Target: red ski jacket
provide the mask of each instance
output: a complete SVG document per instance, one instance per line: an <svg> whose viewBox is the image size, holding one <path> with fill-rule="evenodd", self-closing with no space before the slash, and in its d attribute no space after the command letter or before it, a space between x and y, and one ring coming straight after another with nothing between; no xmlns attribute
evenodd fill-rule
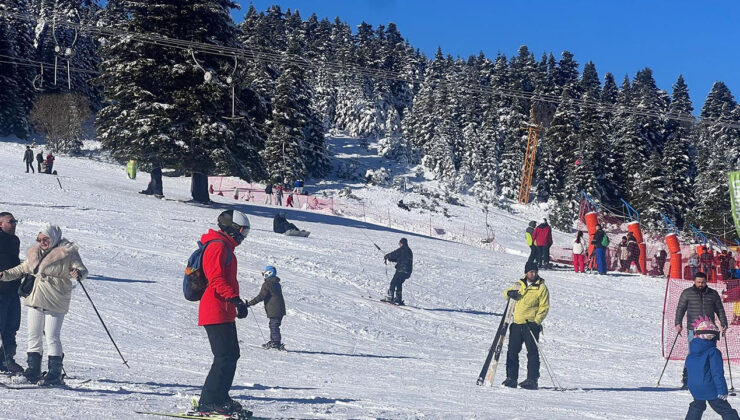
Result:
<svg viewBox="0 0 740 420"><path fill-rule="evenodd" d="M548 246L553 244L552 233L550 226L543 223L538 226L533 232L532 236L534 243L538 246Z"/></svg>
<svg viewBox="0 0 740 420"><path fill-rule="evenodd" d="M237 260L233 253L237 243L229 236L219 231L210 230L201 237L201 243L213 240L219 240L223 242L213 242L207 246L203 254L203 271L208 281L208 285L199 303L199 326L234 322L236 315L236 307L227 300L239 296L239 285L237 279ZM228 266L225 261L230 253L231 257Z"/></svg>

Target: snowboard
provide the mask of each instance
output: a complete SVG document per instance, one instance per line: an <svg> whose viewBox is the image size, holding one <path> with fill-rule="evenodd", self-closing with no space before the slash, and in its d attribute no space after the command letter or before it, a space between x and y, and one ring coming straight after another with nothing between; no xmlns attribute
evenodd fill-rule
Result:
<svg viewBox="0 0 740 420"><path fill-rule="evenodd" d="M295 230L289 230L287 231L282 234L286 236L303 237L307 237L309 236L311 232L304 230L297 231Z"/></svg>

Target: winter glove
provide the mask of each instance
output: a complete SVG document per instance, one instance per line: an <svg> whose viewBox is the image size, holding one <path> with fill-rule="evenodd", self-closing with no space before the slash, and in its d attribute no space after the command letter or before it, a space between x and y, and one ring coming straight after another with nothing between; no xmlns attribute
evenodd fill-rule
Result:
<svg viewBox="0 0 740 420"><path fill-rule="evenodd" d="M236 308L237 312L237 318L242 319L246 317L247 317L248 312L248 308L247 310L248 305L238 297L234 297L230 299L229 298L229 302L233 304Z"/></svg>
<svg viewBox="0 0 740 420"><path fill-rule="evenodd" d="M718 395L718 399L726 401L728 396L729 395Z"/></svg>
<svg viewBox="0 0 740 420"><path fill-rule="evenodd" d="M541 327L540 325L536 323L531 321L527 321L526 325L532 332L533 333L538 333L541 331Z"/></svg>
<svg viewBox="0 0 740 420"><path fill-rule="evenodd" d="M511 290L507 292L507 296L511 299L516 300L522 299L520 298L522 297L518 290Z"/></svg>

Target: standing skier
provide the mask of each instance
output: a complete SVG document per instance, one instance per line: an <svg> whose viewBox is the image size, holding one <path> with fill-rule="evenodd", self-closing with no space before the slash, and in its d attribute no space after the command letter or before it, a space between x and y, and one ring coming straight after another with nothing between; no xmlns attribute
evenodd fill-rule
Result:
<svg viewBox="0 0 740 420"><path fill-rule="evenodd" d="M43 151L44 150L40 150L39 153L37 153L36 157L38 173L42 173L42 163L44 162Z"/></svg>
<svg viewBox="0 0 740 420"><path fill-rule="evenodd" d="M543 219L541 224L536 227L532 235L534 242L538 249L538 267L547 269L551 268L550 259L550 248L553 243L552 235L552 231L546 219Z"/></svg>
<svg viewBox="0 0 740 420"><path fill-rule="evenodd" d="M598 270L598 274L602 275L606 274L607 270L606 255L606 246L608 246L608 239L605 240L606 236L605 232L603 230L601 225L597 223L596 227L596 231L591 242L592 246L593 244L596 255L596 261Z"/></svg>
<svg viewBox="0 0 740 420"><path fill-rule="evenodd" d="M717 327L709 317L704 316L695 320L692 324L695 338L689 345L689 353L684 364L689 373L688 387L694 400L690 405L685 420L701 420L707 401L714 411L721 415L723 420L739 420L738 412L731 407L727 400L728 390L724 375L722 356L721 352L717 349L717 342L719 338L719 332Z"/></svg>
<svg viewBox="0 0 740 420"><path fill-rule="evenodd" d="M241 319L247 317L247 306L239 296L239 285L237 279L237 261L233 251L248 236L250 225L247 216L236 210L226 210L218 216L219 231L210 230L200 238L202 243L213 241L203 252L202 269L208 283L199 305L199 326L204 326L209 340L214 360L202 389L197 411L229 415L242 412L242 406L227 395L232 384L240 352L235 322L235 318Z"/></svg>
<svg viewBox="0 0 740 420"><path fill-rule="evenodd" d="M264 344L262 348L271 349L286 350L281 341L280 327L282 322L282 318L286 315L286 308L279 277L277 277L276 268L272 266L267 266L263 272L264 282L258 295L253 299L248 302L248 306L253 306L264 300L266 314L269 319L270 337L270 341Z"/></svg>
<svg viewBox="0 0 740 420"><path fill-rule="evenodd" d="M684 315L687 315L687 320L695 320L702 316L707 316L713 321L715 321L715 313L720 320L720 331L724 334L728 324L723 305L720 296L717 291L708 287L706 274L702 272L697 272L694 278L694 285L684 290L681 294L677 305L675 317L675 329L677 333L681 333ZM691 324L687 324L687 337L690 344L694 337L694 328ZM682 389L686 389L688 378L687 368L683 368Z"/></svg>
<svg viewBox="0 0 740 420"><path fill-rule="evenodd" d="M21 314L20 300L17 289L20 285L20 280L9 282L0 282L0 337L2 341L0 348L0 371L16 374L23 373L23 368L15 362L14 358L16 353L16 334L20 326ZM17 221L11 213L1 211L0 216L0 271L12 268L20 264L19 254L20 244L19 238L15 234Z"/></svg>
<svg viewBox="0 0 740 420"><path fill-rule="evenodd" d="M533 263L531 262L537 263L538 257L538 249L533 239L533 234L535 230L536 225L536 221L530 221L527 228L525 232L525 240L527 245L530 249L530 254L527 263Z"/></svg>
<svg viewBox="0 0 740 420"><path fill-rule="evenodd" d="M29 173L29 168L32 173L36 173L34 171L33 163L34 161L34 157L33 152L30 146L27 146L27 147L25 151L23 161L25 162L26 166L26 173Z"/></svg>
<svg viewBox="0 0 740 420"><path fill-rule="evenodd" d="M527 263L525 267L525 276L519 280L517 284L504 291L504 297L517 301L514 311L513 321L510 328L506 367L507 377L502 385L516 389L519 371L519 353L522 348L522 344L526 344L527 352L527 379L519 384L522 388L536 390L538 385L540 363L538 349L535 340L539 340L539 335L542 329L542 324L549 310L549 292L542 278L538 274L537 264Z"/></svg>
<svg viewBox="0 0 740 420"><path fill-rule="evenodd" d="M401 238L399 242L399 248L392 252L385 255L384 260L385 265L389 261L396 263L395 267L396 271L390 283L387 297L382 300L399 305L405 305L402 296L402 283L409 278L413 270L413 255L412 251L409 247L406 238Z"/></svg>
<svg viewBox="0 0 740 420"><path fill-rule="evenodd" d="M282 206L283 189L281 185L277 185L276 188L276 205L281 206Z"/></svg>

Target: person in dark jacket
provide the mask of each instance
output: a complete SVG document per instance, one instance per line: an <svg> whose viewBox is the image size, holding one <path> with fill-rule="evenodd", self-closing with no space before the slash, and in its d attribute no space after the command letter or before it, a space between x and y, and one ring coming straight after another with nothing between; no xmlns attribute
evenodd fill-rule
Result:
<svg viewBox="0 0 740 420"><path fill-rule="evenodd" d="M552 231L546 219L543 219L541 224L536 227L532 235L533 241L537 247L538 251L538 268L551 268L550 259L550 248L553 243L552 235Z"/></svg>
<svg viewBox="0 0 740 420"><path fill-rule="evenodd" d="M600 224L596 224L596 231L591 242L592 245L594 245L594 250L596 254L596 259L598 274L602 275L606 274L607 270L606 253L606 246L603 245L604 238L606 235Z"/></svg>
<svg viewBox="0 0 740 420"><path fill-rule="evenodd" d="M530 254L527 263L537 263L538 257L538 249L536 244L534 243L533 236L536 226L536 221L530 221L527 228L525 232L525 239L526 243L530 248Z"/></svg>
<svg viewBox="0 0 740 420"><path fill-rule="evenodd" d="M283 318L286 314L286 308L279 277L277 277L276 267L271 266L267 266L263 272L264 282L258 295L253 299L248 302L248 306L253 306L260 302L264 301L266 314L269 319L270 336L270 340L261 347L268 349L286 350L281 340L280 326Z"/></svg>
<svg viewBox="0 0 740 420"><path fill-rule="evenodd" d="M237 260L234 254L234 249L239 246L249 233L250 225L248 218L242 212L227 209L218 216L219 231L210 230L201 237L201 243L212 241L203 251L202 272L209 281L199 305L198 325L205 328L209 341L214 360L202 389L197 411L211 412L228 415L243 412L242 405L231 399L228 394L232 384L240 351L235 322L235 318L243 319L247 316L247 305L239 296L239 285L237 279Z"/></svg>
<svg viewBox="0 0 740 420"><path fill-rule="evenodd" d="M667 257L667 252L663 249L661 248L658 253L654 256L655 260L656 268L655 266L655 271L657 275L662 276L664 275L664 268Z"/></svg>
<svg viewBox="0 0 740 420"><path fill-rule="evenodd" d="M641 272L639 259L640 255L640 249L636 239L632 233L633 232L628 232L627 237L627 248L628 252L627 271L629 272L632 264L634 264L637 272Z"/></svg>
<svg viewBox="0 0 740 420"><path fill-rule="evenodd" d="M694 279L694 285L684 290L681 294L677 305L675 317L675 331L680 334L683 328L682 324L684 315L687 315L687 320L695 320L702 316L706 316L715 321L715 314L720 322L720 330L723 334L727 327L728 323L720 295L716 290L712 289L707 286L707 276L702 272L697 272ZM694 337L693 325L687 324L687 337L690 344ZM683 388L687 388L687 370L684 369L682 381Z"/></svg>
<svg viewBox="0 0 740 420"><path fill-rule="evenodd" d="M413 255L412 251L409 247L406 238L401 238L399 242L399 248L392 252L385 255L384 258L385 265L389 261L396 263L395 268L395 273L390 283L387 297L382 300L399 305L404 305L402 294L402 286L405 280L409 278L413 270Z"/></svg>
<svg viewBox="0 0 740 420"><path fill-rule="evenodd" d="M282 186L278 185L276 188L276 205L281 206L282 206L283 189Z"/></svg>
<svg viewBox="0 0 740 420"><path fill-rule="evenodd" d="M42 163L44 162L43 151L44 150L40 150L38 154L36 156L37 165L38 173L42 173Z"/></svg>
<svg viewBox="0 0 740 420"><path fill-rule="evenodd" d="M45 173L48 174L52 174L53 166L55 158L51 151L49 152L46 157L46 164Z"/></svg>
<svg viewBox="0 0 740 420"><path fill-rule="evenodd" d="M619 272L629 272L629 257L628 240L627 236L623 236L620 243L618 244L617 251L618 256L620 264Z"/></svg>
<svg viewBox="0 0 740 420"><path fill-rule="evenodd" d="M714 411L721 415L722 419L733 420L739 420L738 412L731 407L727 400L728 390L724 375L722 356L721 352L717 349L717 341L719 337L719 332L716 326L709 317L703 316L692 323L694 334L696 339L692 340L689 346L689 353L686 359L685 364L689 376L688 387L694 400L690 404L685 420L700 420L708 402Z"/></svg>
<svg viewBox="0 0 740 420"><path fill-rule="evenodd" d="M26 173L29 173L29 168L32 173L35 173L33 165L34 159L33 151L32 150L30 146L27 146L26 150L25 151L23 160L26 164Z"/></svg>
<svg viewBox="0 0 740 420"><path fill-rule="evenodd" d="M299 229L294 224L287 221L286 214L282 212L275 215L273 219L273 232L282 234L288 231L293 230L298 231Z"/></svg>
<svg viewBox="0 0 740 420"><path fill-rule="evenodd" d="M15 362L16 346L16 334L20 326L21 316L20 300L18 291L20 280L5 282L0 282L0 337L2 341L0 348L0 371L16 374L21 374L25 370ZM17 221L11 213L3 211L0 215L0 272L17 266L21 263L19 258L20 244L19 238L15 234Z"/></svg>
<svg viewBox="0 0 740 420"><path fill-rule="evenodd" d="M269 204L272 205L272 197L273 189L272 184L268 183L267 183L264 192L265 190L265 204Z"/></svg>

